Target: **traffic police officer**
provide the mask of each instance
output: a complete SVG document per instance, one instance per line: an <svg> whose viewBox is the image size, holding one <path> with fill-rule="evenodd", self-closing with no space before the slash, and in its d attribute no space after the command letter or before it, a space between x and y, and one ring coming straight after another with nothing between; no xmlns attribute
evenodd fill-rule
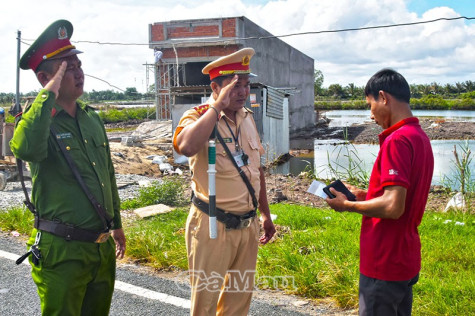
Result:
<svg viewBox="0 0 475 316"><path fill-rule="evenodd" d="M20 68L32 69L43 87L33 103L25 109L21 119L17 125L10 145L15 157L29 162L32 179L32 203L36 207L35 228L28 243L33 254L30 258L33 279L37 286L43 315L108 315L114 286L116 257L122 258L125 251L125 237L121 227L120 204L110 150L103 123L94 110L78 99L83 94L84 74L77 54L81 53L69 42L74 29L67 20L60 20L51 24L28 49L20 60ZM75 177L59 147L63 145L89 191L106 212L100 215ZM56 129L56 137L50 132L50 128Z"/></svg>
<svg viewBox="0 0 475 316"><path fill-rule="evenodd" d="M203 68L203 74L210 76L212 93L207 103L189 110L184 113L175 131L173 140L175 150L188 157L192 174L193 203L186 224L186 242L192 291L191 298L191 315L246 315L249 309L253 287L259 240L263 244L267 243L275 233L268 206L263 169L260 165L260 157L264 152L251 111L244 107L250 92L250 61L255 52L253 48L246 48L213 61ZM216 144L216 175L217 239L209 239L209 218L207 214L208 192L208 180L207 169L208 163L207 140L216 124L218 133L222 136L223 141ZM259 239L259 223L252 195L231 159L235 160L248 179L258 201L258 207L263 220L264 233ZM228 147L231 155L227 154L224 146Z"/></svg>

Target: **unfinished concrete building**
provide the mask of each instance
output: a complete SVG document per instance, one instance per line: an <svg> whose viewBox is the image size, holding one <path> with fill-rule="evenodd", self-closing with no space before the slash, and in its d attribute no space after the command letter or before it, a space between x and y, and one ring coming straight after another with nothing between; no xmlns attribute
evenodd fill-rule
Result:
<svg viewBox="0 0 475 316"><path fill-rule="evenodd" d="M208 63L220 57L234 52L244 47L252 47L257 52L251 61L251 71L259 76L251 80L251 97L248 106L252 107L259 130L263 139L273 143L276 136L269 135L283 132L278 129L286 129L287 136L282 136L288 138L288 134L305 127L313 126L315 120L314 109L314 60L271 34L243 16L224 18L183 20L153 23L149 25L149 47L155 51L156 57L154 66L157 110L157 119L173 119L175 125L184 110L204 102L211 93L209 77L201 73L202 68ZM283 148L278 150L275 154L289 152ZM267 122L269 116L273 122Z"/></svg>

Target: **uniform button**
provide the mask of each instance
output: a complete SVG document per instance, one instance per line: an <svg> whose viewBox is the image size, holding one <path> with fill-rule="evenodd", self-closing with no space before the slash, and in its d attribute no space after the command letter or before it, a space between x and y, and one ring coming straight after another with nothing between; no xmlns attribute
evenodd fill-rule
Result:
<svg viewBox="0 0 475 316"><path fill-rule="evenodd" d="M102 183L100 184L104 187L105 186L104 183Z"/></svg>
<svg viewBox="0 0 475 316"><path fill-rule="evenodd" d="M94 162L92 162L92 165L95 166L97 164Z"/></svg>
<svg viewBox="0 0 475 316"><path fill-rule="evenodd" d="M104 141L103 145L106 146L106 143Z"/></svg>
<svg viewBox="0 0 475 316"><path fill-rule="evenodd" d="M87 144L88 143L86 138L85 140L84 138L84 142Z"/></svg>
<svg viewBox="0 0 475 316"><path fill-rule="evenodd" d="M66 148L69 152L70 149L70 146L66 146Z"/></svg>
<svg viewBox="0 0 475 316"><path fill-rule="evenodd" d="M42 97L44 99L48 98L47 97L47 95L46 94L42 94L41 98Z"/></svg>

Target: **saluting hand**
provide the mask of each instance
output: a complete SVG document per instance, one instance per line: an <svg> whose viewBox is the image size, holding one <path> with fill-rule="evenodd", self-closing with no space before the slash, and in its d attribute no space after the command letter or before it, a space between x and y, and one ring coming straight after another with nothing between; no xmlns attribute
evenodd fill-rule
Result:
<svg viewBox="0 0 475 316"><path fill-rule="evenodd" d="M61 86L61 82L67 67L67 62L63 61L55 74L51 79L45 86L44 88L49 91L54 93L56 98L57 99L58 99L60 86Z"/></svg>
<svg viewBox="0 0 475 316"><path fill-rule="evenodd" d="M238 81L240 76L236 75L235 75L230 83L223 87L220 92L218 96L214 105L220 110L225 110L230 104L230 95L234 87Z"/></svg>

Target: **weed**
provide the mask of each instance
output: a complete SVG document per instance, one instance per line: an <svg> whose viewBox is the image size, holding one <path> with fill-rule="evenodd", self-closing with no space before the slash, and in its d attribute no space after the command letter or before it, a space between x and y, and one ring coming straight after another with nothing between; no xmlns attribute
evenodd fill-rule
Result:
<svg viewBox="0 0 475 316"><path fill-rule="evenodd" d="M138 197L121 202L121 209L132 209L157 204L165 204L169 206L181 206L188 202L184 196L184 184L177 178L171 178L160 181L162 182L156 181L152 182L150 186L142 188L139 191Z"/></svg>
<svg viewBox="0 0 475 316"><path fill-rule="evenodd" d="M459 146L462 151L462 159L459 159L459 156L457 152L456 146L454 144L454 153L455 161L456 169L455 167L456 173L455 178L460 184L460 191L463 195L468 192L473 192L475 187L475 182L471 176L471 170L470 166L472 159L472 154L470 149L468 140L467 139L463 146L461 145Z"/></svg>
<svg viewBox="0 0 475 316"><path fill-rule="evenodd" d="M26 207L15 207L4 210L0 210L0 230L5 231L12 231L16 230L21 234L26 235L30 233L33 227L34 218L31 212L26 209Z"/></svg>
<svg viewBox="0 0 475 316"><path fill-rule="evenodd" d="M348 132L346 128L344 130L344 141L343 145L335 147L334 151L337 151L336 157L333 162L330 158L330 154L327 150L327 165L334 178L339 179L344 179L349 183L356 186L367 188L369 183L369 174L366 170L366 165L363 159L360 158L358 151L354 145L348 141ZM347 167L338 161L348 161Z"/></svg>
<svg viewBox="0 0 475 316"><path fill-rule="evenodd" d="M470 206L471 205L470 201L473 197L475 192L475 178L472 172L472 164L473 154L470 149L469 142L467 139L462 145L459 145L459 149L461 150L461 157L457 151L457 146L454 145L454 159L451 160L452 165L451 167L452 171L452 176L446 176L445 174L442 180L442 185L450 190L454 189L458 189L462 193L464 198L468 203L465 203Z"/></svg>
<svg viewBox="0 0 475 316"><path fill-rule="evenodd" d="M158 269L173 270L178 269L183 270L187 270L187 259L184 235L184 225L188 213L188 209L182 208L169 213L163 214L147 219L136 220L124 228L127 238L127 255L135 259L139 262Z"/></svg>

